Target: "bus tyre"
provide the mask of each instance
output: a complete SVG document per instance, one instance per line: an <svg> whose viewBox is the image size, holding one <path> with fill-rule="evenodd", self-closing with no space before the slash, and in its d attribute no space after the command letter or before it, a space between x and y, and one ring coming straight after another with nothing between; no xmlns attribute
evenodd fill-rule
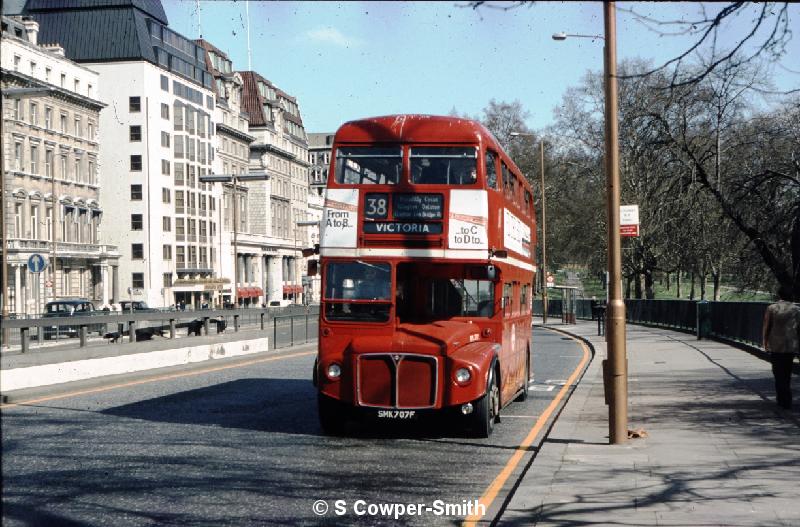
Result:
<svg viewBox="0 0 800 527"><path fill-rule="evenodd" d="M526 360L526 368L525 372L524 385L521 391L515 400L518 402L526 401L529 395L530 371L530 355L529 351Z"/></svg>
<svg viewBox="0 0 800 527"><path fill-rule="evenodd" d="M471 429L475 437L484 438L488 438L491 434L499 414L500 404L500 394L496 379L494 366L490 371L485 395L476 402L475 409L472 415Z"/></svg>
<svg viewBox="0 0 800 527"><path fill-rule="evenodd" d="M322 394L318 392L318 404L319 422L324 433L328 435L342 435L345 427L346 414L342 404L338 401Z"/></svg>

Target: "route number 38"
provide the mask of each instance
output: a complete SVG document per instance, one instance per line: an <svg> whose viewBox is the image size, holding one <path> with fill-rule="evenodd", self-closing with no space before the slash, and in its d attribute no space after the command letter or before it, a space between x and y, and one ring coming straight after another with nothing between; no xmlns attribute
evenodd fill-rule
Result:
<svg viewBox="0 0 800 527"><path fill-rule="evenodd" d="M365 201L365 216L372 218L386 218L388 211L388 196L385 194L367 194Z"/></svg>

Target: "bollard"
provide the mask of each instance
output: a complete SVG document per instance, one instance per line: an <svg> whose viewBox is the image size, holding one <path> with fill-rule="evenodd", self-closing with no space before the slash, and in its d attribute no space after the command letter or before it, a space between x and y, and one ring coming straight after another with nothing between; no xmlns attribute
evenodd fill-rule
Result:
<svg viewBox="0 0 800 527"><path fill-rule="evenodd" d="M277 318L273 316L273 349L277 348Z"/></svg>
<svg viewBox="0 0 800 527"><path fill-rule="evenodd" d="M170 334L170 339L175 339L176 333L176 323L175 319L171 319L169 320Z"/></svg>
<svg viewBox="0 0 800 527"><path fill-rule="evenodd" d="M129 321L129 342L135 343L136 341L136 321Z"/></svg>
<svg viewBox="0 0 800 527"><path fill-rule="evenodd" d="M266 314L262 312L260 315L260 329L263 330L265 329L265 324Z"/></svg>
<svg viewBox="0 0 800 527"><path fill-rule="evenodd" d="M87 343L87 326L82 324L79 328L79 332L80 342L79 347L82 347L80 348L86 347Z"/></svg>
<svg viewBox="0 0 800 527"><path fill-rule="evenodd" d="M294 316L290 316L290 345L293 346L294 344Z"/></svg>
<svg viewBox="0 0 800 527"><path fill-rule="evenodd" d="M26 353L29 348L29 328L20 328L21 348L21 352Z"/></svg>
<svg viewBox="0 0 800 527"><path fill-rule="evenodd" d="M239 316L238 314L234 314L234 331L237 332L239 331Z"/></svg>
<svg viewBox="0 0 800 527"><path fill-rule="evenodd" d="M207 336L209 335L210 325L209 317L203 317L203 325L204 335Z"/></svg>
<svg viewBox="0 0 800 527"><path fill-rule="evenodd" d="M308 309L305 316L305 343L308 343L308 334L309 322Z"/></svg>

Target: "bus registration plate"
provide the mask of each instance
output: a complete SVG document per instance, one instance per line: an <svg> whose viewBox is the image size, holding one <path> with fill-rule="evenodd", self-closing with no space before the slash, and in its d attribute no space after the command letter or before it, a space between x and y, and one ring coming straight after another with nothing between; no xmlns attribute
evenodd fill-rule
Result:
<svg viewBox="0 0 800 527"><path fill-rule="evenodd" d="M413 419L416 415L416 411L412 410L377 410L377 418L390 419Z"/></svg>

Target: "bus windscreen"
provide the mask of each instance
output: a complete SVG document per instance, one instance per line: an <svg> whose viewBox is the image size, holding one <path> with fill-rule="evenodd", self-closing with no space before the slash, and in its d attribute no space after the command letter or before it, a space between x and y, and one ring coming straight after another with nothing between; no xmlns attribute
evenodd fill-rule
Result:
<svg viewBox="0 0 800 527"><path fill-rule="evenodd" d="M399 183L402 170L402 148L398 147L338 147L336 154L335 179L337 183L348 184L370 184L391 185Z"/></svg>
<svg viewBox="0 0 800 527"><path fill-rule="evenodd" d="M412 147L410 152L411 183L419 184L471 185L477 181L477 147Z"/></svg>

